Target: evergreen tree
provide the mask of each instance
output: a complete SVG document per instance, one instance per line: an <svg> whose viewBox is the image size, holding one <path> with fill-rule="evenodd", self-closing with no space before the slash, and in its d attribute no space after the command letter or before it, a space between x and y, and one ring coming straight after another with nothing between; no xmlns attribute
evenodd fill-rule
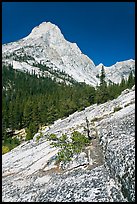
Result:
<svg viewBox="0 0 137 204"><path fill-rule="evenodd" d="M106 102L109 98L109 94L107 84L105 80L105 75L106 77L105 73L104 66L102 66L100 78L100 86L97 87L96 96L95 100L97 104Z"/></svg>
<svg viewBox="0 0 137 204"><path fill-rule="evenodd" d="M122 77L120 85L120 90L123 91L126 87L127 89L126 83L126 79L125 81L124 77Z"/></svg>
<svg viewBox="0 0 137 204"><path fill-rule="evenodd" d="M135 83L135 77L133 75L132 71L131 71L128 78L127 83L128 88L132 88L132 87Z"/></svg>
<svg viewBox="0 0 137 204"><path fill-rule="evenodd" d="M105 72L103 64L102 66L100 78L100 86L104 85L105 83Z"/></svg>

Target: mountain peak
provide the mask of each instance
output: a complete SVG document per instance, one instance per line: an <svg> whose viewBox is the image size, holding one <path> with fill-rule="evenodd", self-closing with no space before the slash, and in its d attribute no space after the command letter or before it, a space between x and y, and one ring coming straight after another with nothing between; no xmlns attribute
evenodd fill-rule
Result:
<svg viewBox="0 0 137 204"><path fill-rule="evenodd" d="M104 67L103 63L101 63L96 66L98 68L102 68L103 65Z"/></svg>
<svg viewBox="0 0 137 204"><path fill-rule="evenodd" d="M135 62L136 61L132 59L128 59L130 60L127 60L116 62L116 65L129 64L134 64Z"/></svg>
<svg viewBox="0 0 137 204"><path fill-rule="evenodd" d="M33 38L40 37L45 34L51 31L53 31L54 28L56 31L57 33L57 31L61 33L60 29L54 24L53 24L50 22L42 22L41 24L33 28L31 32L27 37L27 38L31 38L35 37Z"/></svg>
<svg viewBox="0 0 137 204"><path fill-rule="evenodd" d="M37 70L37 74L42 74L41 68L33 66L39 64L45 65L50 69L62 72L79 82L84 82L93 86L99 85L99 78L97 77L101 70L103 65L105 69L106 75L106 80L110 80L115 83L120 83L121 79L123 76L127 78L131 70L135 71L135 61L131 59L126 61L121 62L117 62L116 64L109 67L105 67L101 62L97 67L89 57L83 54L79 48L76 43L72 43L66 40L57 25L50 22L42 22L41 24L33 28L30 34L26 37L16 42L10 43L2 47L3 57L3 62L13 64L13 69L25 70L29 70L29 72L32 73L30 70Z"/></svg>

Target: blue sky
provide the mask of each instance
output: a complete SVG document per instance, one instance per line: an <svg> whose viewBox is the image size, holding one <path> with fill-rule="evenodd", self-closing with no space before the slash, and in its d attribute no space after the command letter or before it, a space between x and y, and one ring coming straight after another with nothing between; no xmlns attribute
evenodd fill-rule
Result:
<svg viewBox="0 0 137 204"><path fill-rule="evenodd" d="M135 58L135 2L2 2L2 44L15 41L27 36L31 31L34 27L45 21L46 22L50 21L52 23L56 24L60 29L66 40L77 43L82 52L90 57L96 65L102 62L105 66L109 66L116 63L117 61L121 61Z"/></svg>

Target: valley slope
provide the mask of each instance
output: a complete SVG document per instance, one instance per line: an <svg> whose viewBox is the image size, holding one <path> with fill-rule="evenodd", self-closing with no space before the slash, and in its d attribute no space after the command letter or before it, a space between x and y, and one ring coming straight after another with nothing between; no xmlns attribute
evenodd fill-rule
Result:
<svg viewBox="0 0 137 204"><path fill-rule="evenodd" d="M3 178L2 185L3 193L2 197L4 202L56 202L54 201L66 202L70 201L79 202L87 201L94 202L131 202L135 201L135 130L135 86L130 90L125 90L118 98L99 105L96 104L91 106L80 112L76 112L65 119L56 121L54 124L42 131L43 137L37 141L37 133L32 140L25 142L2 156L2 172ZM95 137L91 140L91 144L77 157L76 157L62 169L60 165L56 164L55 157L59 149L51 147L47 137L49 134L54 133L59 136L63 133L67 134L68 137L75 130L85 134L86 120L86 116L90 122L90 134ZM116 111L116 107L120 107L120 109Z"/></svg>

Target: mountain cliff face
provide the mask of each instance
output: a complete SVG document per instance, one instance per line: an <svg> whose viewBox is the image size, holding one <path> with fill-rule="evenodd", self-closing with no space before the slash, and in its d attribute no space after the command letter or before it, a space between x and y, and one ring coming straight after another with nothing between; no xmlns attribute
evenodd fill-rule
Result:
<svg viewBox="0 0 137 204"><path fill-rule="evenodd" d="M36 134L32 140L25 142L2 156L2 174L3 178L2 183L2 196L3 202L60 202L66 202L70 201L79 202L127 202L131 202L135 201L135 86L130 90L128 89L122 92L122 93L118 98L100 105L95 104L80 112L76 112L63 120L59 119L52 125L43 130L41 139L37 140L39 133ZM70 162L62 167L62 165L55 162L56 155L58 151L58 148L52 147L47 139L48 135L53 133L59 136L64 133L68 136L75 130L85 134L86 120L84 120L87 116L89 123L90 134L93 138L90 143L78 156L73 158Z"/></svg>
<svg viewBox="0 0 137 204"><path fill-rule="evenodd" d="M129 75L129 73L132 71L134 75L135 73L135 61L131 59L130 60L122 61L123 62L118 62L115 64L109 67L107 67L102 64L97 65L96 68L98 71L99 74L101 71L102 65L104 66L104 68L106 75L106 81L108 81L116 83L120 83L122 78L125 77L123 78L127 79Z"/></svg>
<svg viewBox="0 0 137 204"><path fill-rule="evenodd" d="M34 28L30 34L26 37L16 42L9 43L2 46L2 53L3 63L11 63L14 69L17 69L23 71L37 74L39 76L43 75L48 76L55 78L59 81L61 81L61 77L53 75L56 70L62 77L62 73L65 73L66 75L79 82L84 82L91 85L95 86L99 83L99 79L97 76L100 72L101 66L99 65L96 67L94 63L88 56L84 55L78 47L76 43L71 43L66 40L65 39L60 30L57 26L49 22L45 22ZM130 72L135 70L135 64L134 60L128 60L123 62L117 63L110 67L105 67L106 75L106 79L110 81L118 83L121 79L121 77L125 77L126 79ZM48 69L44 70L45 65Z"/></svg>

